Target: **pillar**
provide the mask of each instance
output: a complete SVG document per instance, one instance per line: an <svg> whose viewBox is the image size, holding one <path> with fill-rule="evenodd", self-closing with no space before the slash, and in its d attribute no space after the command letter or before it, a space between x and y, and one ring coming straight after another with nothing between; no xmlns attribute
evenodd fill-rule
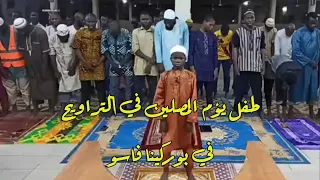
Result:
<svg viewBox="0 0 320 180"><path fill-rule="evenodd" d="M101 17L99 15L99 0L92 0L92 13L96 15L97 18Z"/></svg>
<svg viewBox="0 0 320 180"><path fill-rule="evenodd" d="M7 0L1 0L1 9L4 21L7 22L9 21L8 13L7 8L8 10L7 5Z"/></svg>
<svg viewBox="0 0 320 180"><path fill-rule="evenodd" d="M128 2L129 14L129 20L131 23L132 19L132 2L130 1Z"/></svg>
<svg viewBox="0 0 320 180"><path fill-rule="evenodd" d="M119 6L119 0L116 0L115 7L116 5L116 20L119 21L120 17L120 6L119 8L120 4Z"/></svg>
<svg viewBox="0 0 320 180"><path fill-rule="evenodd" d="M308 12L316 12L316 6L317 0L309 0L308 7Z"/></svg>
<svg viewBox="0 0 320 180"><path fill-rule="evenodd" d="M241 25L242 19L242 4L239 4L238 13L238 24Z"/></svg>
<svg viewBox="0 0 320 180"><path fill-rule="evenodd" d="M276 12L277 0L270 0L270 6L269 13L269 17L275 19L276 15Z"/></svg>
<svg viewBox="0 0 320 180"><path fill-rule="evenodd" d="M178 16L180 16L186 20L189 19L191 19L191 0L175 0L175 11Z"/></svg>
<svg viewBox="0 0 320 180"><path fill-rule="evenodd" d="M50 2L50 9L51 11L55 11L58 10L58 0L49 0Z"/></svg>

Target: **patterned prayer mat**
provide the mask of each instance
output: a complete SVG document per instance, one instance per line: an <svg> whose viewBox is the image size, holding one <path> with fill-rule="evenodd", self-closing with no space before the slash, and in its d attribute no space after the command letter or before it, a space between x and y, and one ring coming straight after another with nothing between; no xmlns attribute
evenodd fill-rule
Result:
<svg viewBox="0 0 320 180"><path fill-rule="evenodd" d="M245 159L247 142L252 141L260 141L265 144L276 163L299 164L307 164L309 163L307 159L279 133L272 127L268 121L262 121L256 117L245 117L236 122L231 122L226 118L221 117L214 120L199 121L199 125L205 125L211 127L211 132L201 132L201 139L204 148L207 148L206 142L211 141L214 150L215 158L208 162L212 162L243 163ZM107 122L103 120L85 140L88 141L98 141L101 146L101 151L102 159L104 163L110 163L113 156L122 156L131 155L131 149L142 142L148 121L148 119L142 117L129 119L125 118L121 119L111 119ZM69 154L62 162L67 164L68 160L81 144L80 142ZM197 158L202 158L207 157L207 151L196 155ZM146 162L145 153L146 152L142 151L143 155L139 162ZM179 151L173 151L173 155L179 156L183 153ZM155 149L154 154L159 156L159 151ZM176 159L171 162L176 162L177 158ZM151 133L153 130L149 130Z"/></svg>
<svg viewBox="0 0 320 180"><path fill-rule="evenodd" d="M31 132L19 140L19 143L28 144L26 143L39 144L78 144L93 128L100 120L98 116L96 117L91 117L84 119L79 119L67 122L60 121L57 117L53 117L48 121L39 126Z"/></svg>
<svg viewBox="0 0 320 180"><path fill-rule="evenodd" d="M287 139L293 144L300 149L307 150L320 150L320 128L318 125L311 121L306 119L300 119L290 120L283 123L281 123L279 119L275 119L271 124Z"/></svg>
<svg viewBox="0 0 320 180"><path fill-rule="evenodd" d="M217 180L232 180L236 174L236 170L234 166L232 164L220 163L208 163L205 168L200 168L196 166L195 171L195 175L199 174L199 175L202 173L196 173L200 171L199 170L203 169L205 170L202 174L205 175L211 174L211 176L214 170L215 178ZM119 177L119 180L130 180L134 179L135 175L136 172L139 173L144 172L139 169L138 172L137 171L138 168L142 168L150 169L154 166L153 165L152 163L143 163L140 162L136 163L131 163L121 164L121 166L116 174L117 177ZM181 168L182 172L181 171L181 175L185 175L185 170ZM157 170L159 171L159 168L156 168L153 172L154 173L158 173ZM160 171L162 170L160 167ZM159 179L161 178L157 178L157 180ZM187 178L183 178L181 179L185 179ZM197 178L200 179L202 178ZM210 179L205 179L208 180Z"/></svg>
<svg viewBox="0 0 320 180"><path fill-rule="evenodd" d="M161 178L163 168L138 168L135 173L133 180L157 180ZM216 180L213 169L211 168L197 168L193 169L193 172L195 179L200 180ZM186 173L184 169L182 168L178 168L176 169L171 169L169 175L169 180L180 180L187 179Z"/></svg>
<svg viewBox="0 0 320 180"><path fill-rule="evenodd" d="M23 112L12 115L9 115L0 119L0 144L4 143L7 144L15 143L17 141L22 137L29 132L34 128L40 124L46 121L49 117L45 116L31 117L31 113L21 113Z"/></svg>

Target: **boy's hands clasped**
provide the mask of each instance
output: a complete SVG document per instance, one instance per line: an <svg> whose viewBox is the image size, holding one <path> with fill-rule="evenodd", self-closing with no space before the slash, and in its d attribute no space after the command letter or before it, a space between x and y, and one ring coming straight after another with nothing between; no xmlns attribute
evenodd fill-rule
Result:
<svg viewBox="0 0 320 180"><path fill-rule="evenodd" d="M165 133L168 132L168 124L167 119L162 119L160 122L160 131L161 133ZM192 133L193 131L193 123L189 122L187 122L185 123L185 127L187 131L187 132Z"/></svg>

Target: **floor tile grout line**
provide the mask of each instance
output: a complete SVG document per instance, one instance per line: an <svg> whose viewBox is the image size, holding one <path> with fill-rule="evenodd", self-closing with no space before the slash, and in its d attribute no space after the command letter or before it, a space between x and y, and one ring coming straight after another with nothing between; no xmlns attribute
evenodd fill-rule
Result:
<svg viewBox="0 0 320 180"><path fill-rule="evenodd" d="M24 180L37 168L40 164L40 162L36 167L29 172L22 180Z"/></svg>

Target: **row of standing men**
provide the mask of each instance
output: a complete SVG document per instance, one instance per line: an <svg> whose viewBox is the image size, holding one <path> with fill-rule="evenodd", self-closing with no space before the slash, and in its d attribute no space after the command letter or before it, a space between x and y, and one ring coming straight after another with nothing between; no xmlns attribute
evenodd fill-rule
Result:
<svg viewBox="0 0 320 180"><path fill-rule="evenodd" d="M1 39L9 39L10 43L1 42L7 45L4 49L9 53L1 53L1 67L2 81L9 97L10 105L16 110L16 100L19 90L27 106L30 107L30 95L34 106L34 113L38 112L38 105L45 99L49 100L49 110L53 111L57 95L57 89L59 89L59 100L63 107L74 98L83 103L87 101L92 93L91 82L94 82L100 103L106 100L106 92L119 98L123 86L125 99L132 99L133 82L135 82L135 92L143 96L145 106L152 102L157 84L158 75L162 72L172 68L169 52L172 47L179 44L189 50L188 64L191 70L197 74L197 80L199 91L205 85L207 103L212 103L212 94L216 94L218 74L221 64L224 72L224 89L226 97L229 91L231 65L233 64L237 82L235 87L236 105L240 102L243 96L248 90L250 85L258 104L262 104L262 95L261 91L262 81L261 73L264 73L264 90L269 114L271 110L272 90L275 78L270 76L270 58L274 54L290 55L291 39L294 29L293 23L277 33L274 27L274 20L270 18L265 22L265 26L257 29L254 25L254 12L249 10L244 15L244 23L234 34L227 25L223 25L220 30L215 33L211 32L216 20L210 15L206 16L199 31L191 31L190 21L184 22L176 17L175 12L167 9L163 14L162 20L153 27L150 13L142 12L140 16L140 27L134 29L132 33L125 29L121 28L117 21L103 22L102 30L96 28L97 19L93 14L89 14L85 17L80 13L76 13L74 17L74 24L68 27L61 23L59 14L52 14L50 18L52 25L45 28L35 20L38 18L36 13L30 14L31 25L23 18L17 18L12 26L1 25L1 29L8 29L2 31ZM132 51L135 56L132 62ZM146 81L148 88L144 88ZM58 78L59 84L55 83Z"/></svg>

